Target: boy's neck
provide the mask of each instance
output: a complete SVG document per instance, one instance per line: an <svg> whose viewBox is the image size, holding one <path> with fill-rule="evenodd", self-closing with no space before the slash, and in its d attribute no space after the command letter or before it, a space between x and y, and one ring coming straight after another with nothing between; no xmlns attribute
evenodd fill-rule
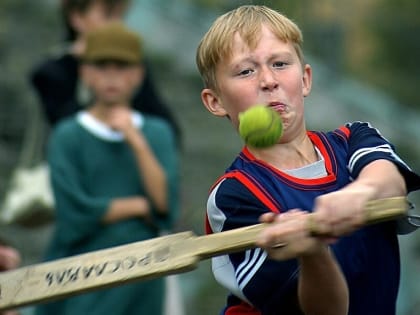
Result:
<svg viewBox="0 0 420 315"><path fill-rule="evenodd" d="M257 150L249 148L255 157L268 163L280 170L287 170L300 168L318 161L319 157L314 145L306 133L303 137L295 139L293 142L288 143L278 144L268 149L262 150Z"/></svg>

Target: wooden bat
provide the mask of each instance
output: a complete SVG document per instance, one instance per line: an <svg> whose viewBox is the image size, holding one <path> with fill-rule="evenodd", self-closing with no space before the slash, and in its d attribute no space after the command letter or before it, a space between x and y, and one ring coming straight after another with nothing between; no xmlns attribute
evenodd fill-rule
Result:
<svg viewBox="0 0 420 315"><path fill-rule="evenodd" d="M9 271L0 274L0 310L10 309L32 304L49 301L97 289L119 285L130 282L154 278L194 270L200 260L223 254L246 250L254 247L258 235L268 224L258 224L251 226L204 236L195 236L191 231L183 232L120 246L24 267ZM366 208L366 224L371 224L400 217L407 214L408 203L405 197L397 197L371 201ZM310 226L312 234L317 235L317 228L312 222Z"/></svg>

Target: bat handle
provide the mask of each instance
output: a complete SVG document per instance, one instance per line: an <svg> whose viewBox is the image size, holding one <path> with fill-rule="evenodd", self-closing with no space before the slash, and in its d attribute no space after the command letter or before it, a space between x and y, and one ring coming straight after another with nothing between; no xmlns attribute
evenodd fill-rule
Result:
<svg viewBox="0 0 420 315"><path fill-rule="evenodd" d="M365 224L372 224L381 222L402 217L407 215L410 208L414 205L408 201L406 197L393 197L389 198L374 200L369 202L366 207L365 216Z"/></svg>
<svg viewBox="0 0 420 315"><path fill-rule="evenodd" d="M249 226L209 235L198 237L195 242L195 252L203 259L218 255L240 251L255 247L256 239L261 232L270 225L268 222L255 225ZM365 223L366 225L399 218L407 214L409 203L405 197L394 197L369 201L366 206L365 211ZM313 218L314 214L309 214L308 229L313 236L326 236L317 225ZM284 243L279 243L276 247L282 247L288 245Z"/></svg>
<svg viewBox="0 0 420 315"><path fill-rule="evenodd" d="M364 216L363 225L369 225L391 220L406 216L408 214L408 210L413 208L414 205L408 201L406 197L389 197L391 198L386 198L374 200L369 201L366 205L364 209ZM310 214L308 220L308 229L313 236L328 236L322 230L316 223L314 219L312 214Z"/></svg>
<svg viewBox="0 0 420 315"><path fill-rule="evenodd" d="M369 225L391 220L397 219L401 217L408 216L412 221L417 220L417 223L420 224L420 216L412 215L408 215L408 210L414 208L414 205L408 201L406 197L393 197L374 200L368 202L364 209L364 216L365 216L363 225ZM319 227L314 219L314 215L312 212L308 217L307 223L309 232L312 236L322 236L326 237L331 236L327 233L326 233ZM271 247L274 248L281 248L286 246L289 244L282 242Z"/></svg>

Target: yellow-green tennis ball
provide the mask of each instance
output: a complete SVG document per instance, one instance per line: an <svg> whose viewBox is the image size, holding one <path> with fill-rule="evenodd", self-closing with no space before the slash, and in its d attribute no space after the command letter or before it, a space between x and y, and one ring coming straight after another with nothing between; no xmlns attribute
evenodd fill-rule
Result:
<svg viewBox="0 0 420 315"><path fill-rule="evenodd" d="M247 145L258 148L265 148L273 145L277 143L282 135L283 129L282 121L280 115L273 109L264 105L256 105L239 114L239 133Z"/></svg>

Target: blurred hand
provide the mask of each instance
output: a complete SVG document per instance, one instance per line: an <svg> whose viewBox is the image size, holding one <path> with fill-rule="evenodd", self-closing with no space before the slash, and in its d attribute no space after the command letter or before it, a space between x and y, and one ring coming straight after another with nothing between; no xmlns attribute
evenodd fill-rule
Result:
<svg viewBox="0 0 420 315"><path fill-rule="evenodd" d="M338 191L323 195L316 198L313 211L314 212L313 221L319 231L326 235L336 237L346 235L353 232L364 224L365 216L365 207L371 196L371 193L367 190L342 189Z"/></svg>
<svg viewBox="0 0 420 315"><path fill-rule="evenodd" d="M4 271L16 268L18 267L21 261L20 255L19 255L18 251L13 248L7 246L1 245L0 246L0 271Z"/></svg>
<svg viewBox="0 0 420 315"><path fill-rule="evenodd" d="M107 118L107 122L110 127L125 134L126 134L128 130L135 128L132 121L131 110L129 107L125 106L114 106L109 110L109 114Z"/></svg>
<svg viewBox="0 0 420 315"><path fill-rule="evenodd" d="M123 106L116 106L111 108L109 113L107 122L110 127L114 129L123 133L125 137L126 142L130 144L134 148L144 148L147 142L143 134L139 129L134 126L132 119L132 113L129 107Z"/></svg>
<svg viewBox="0 0 420 315"><path fill-rule="evenodd" d="M273 223L272 226L267 228L261 233L257 242L258 246L266 250L270 258L277 260L284 260L313 254L325 246L323 240L315 237L310 236L310 219L308 213L300 210L291 210L283 214L267 213L261 216L261 221L265 223Z"/></svg>
<svg viewBox="0 0 420 315"><path fill-rule="evenodd" d="M13 248L4 245L0 245L0 271L6 271L8 270L17 268L20 264L21 262L21 258L19 252ZM8 310L10 311L6 311L0 312L0 315L19 315L19 312L14 310Z"/></svg>

